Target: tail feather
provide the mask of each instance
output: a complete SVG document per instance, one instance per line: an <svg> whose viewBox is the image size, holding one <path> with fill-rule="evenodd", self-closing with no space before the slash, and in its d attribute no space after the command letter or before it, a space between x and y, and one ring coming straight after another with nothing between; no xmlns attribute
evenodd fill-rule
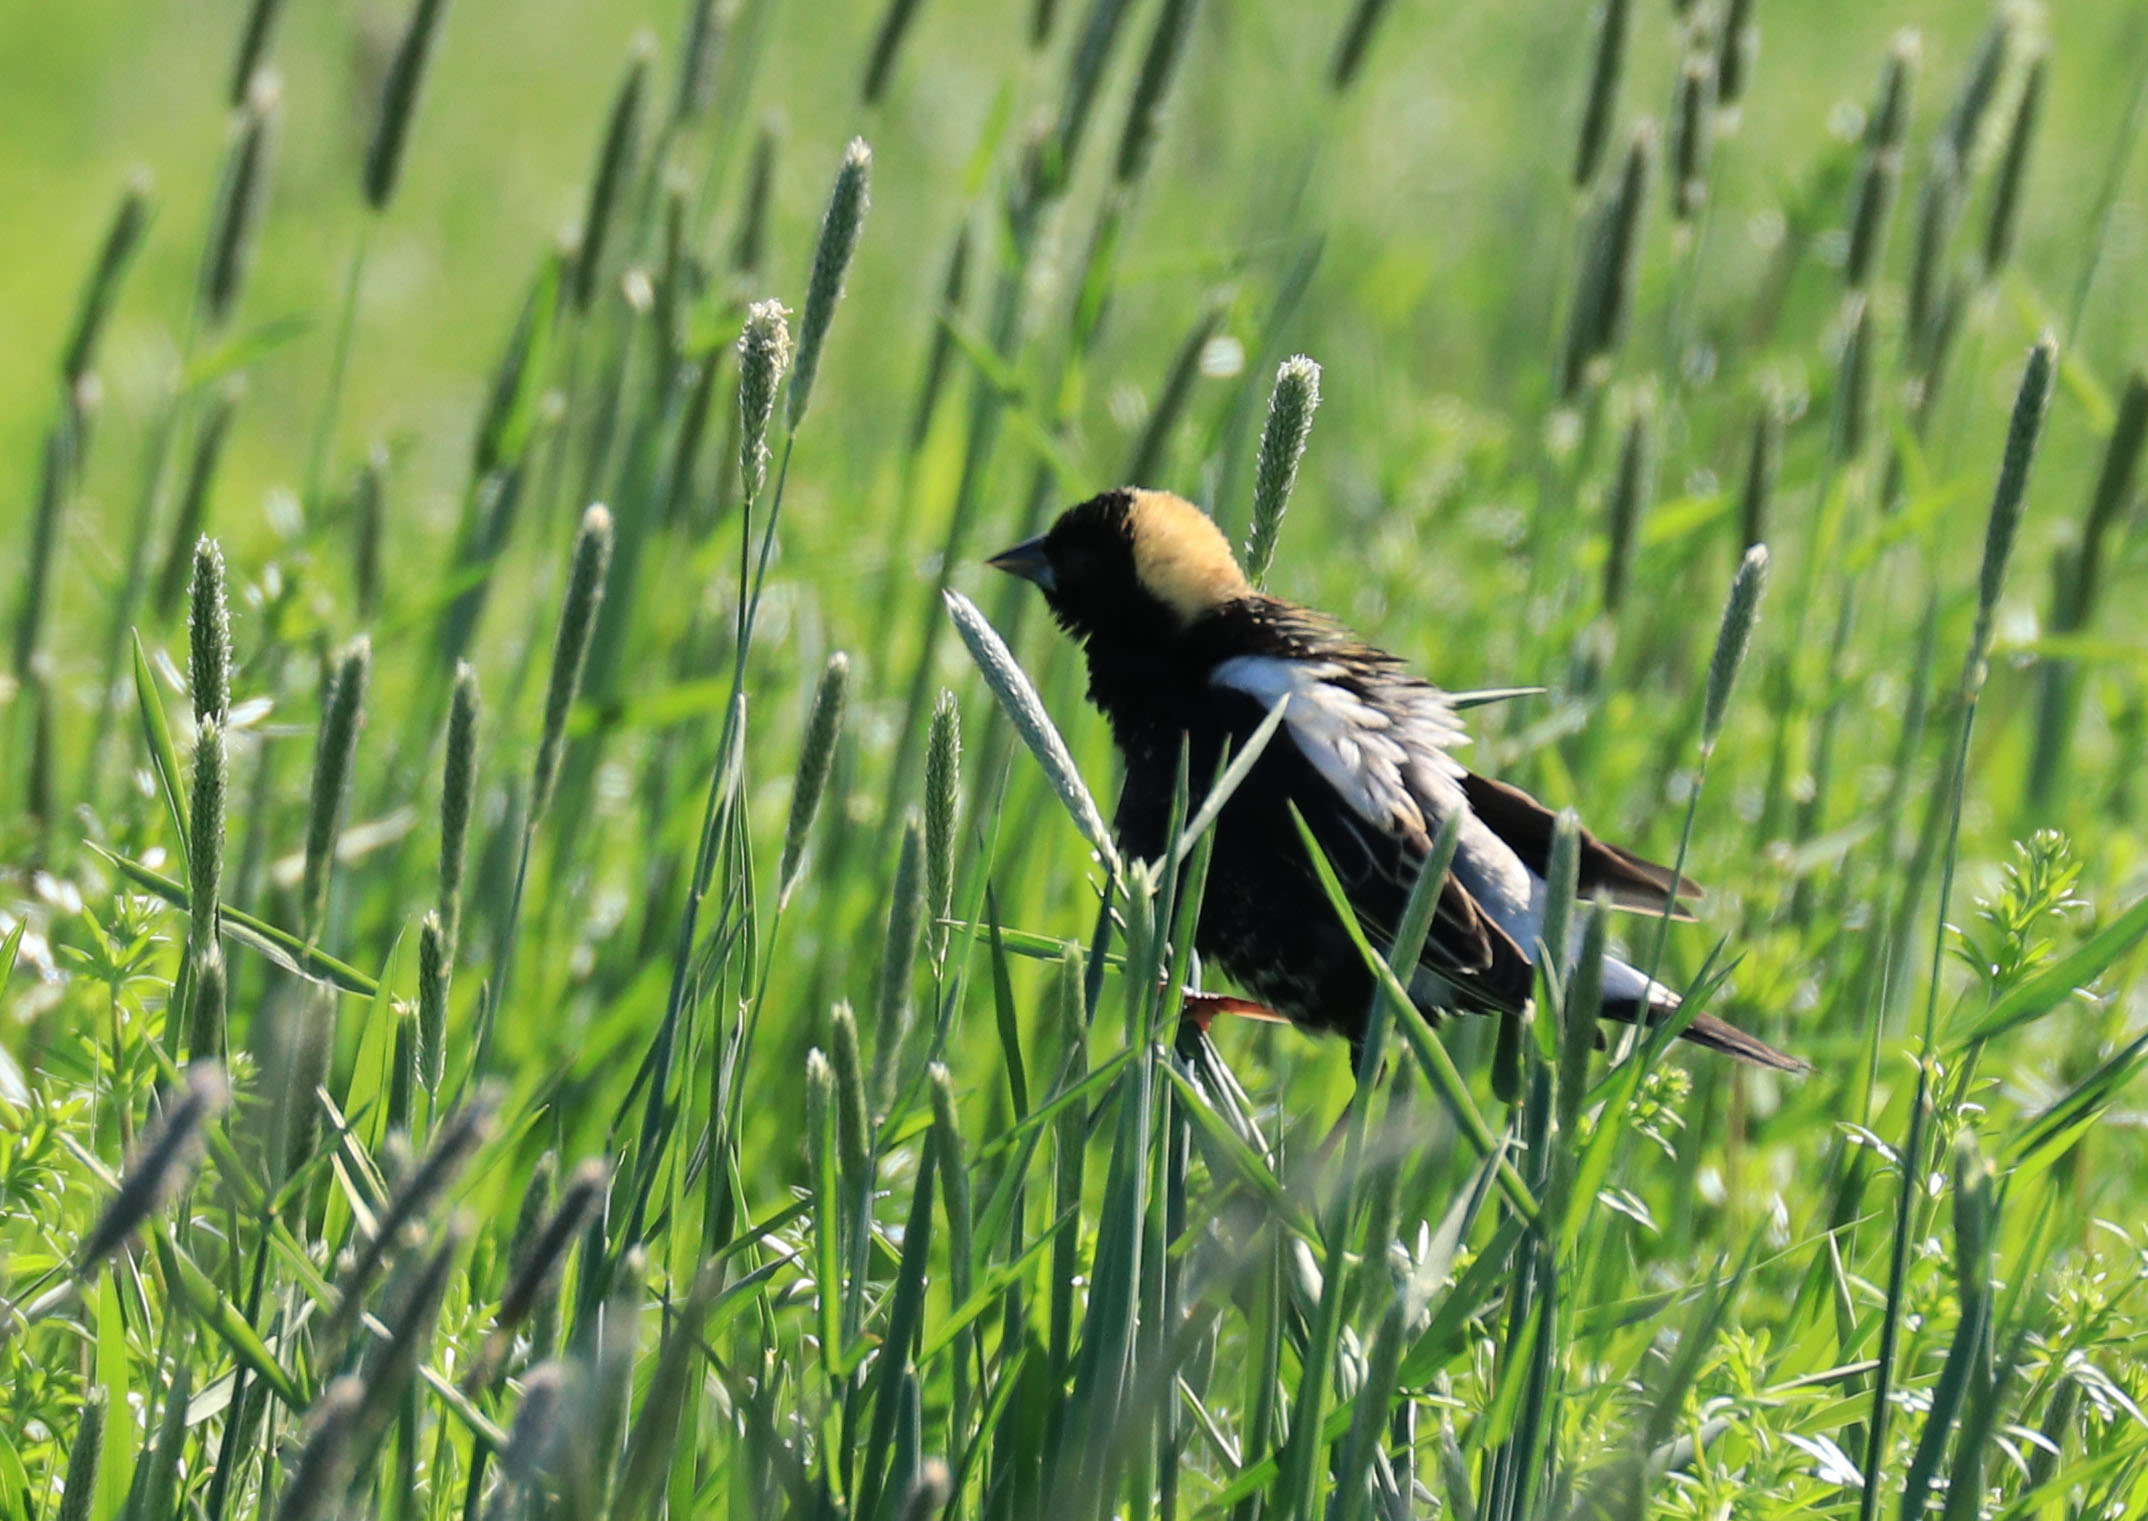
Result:
<svg viewBox="0 0 2148 1521"><path fill-rule="evenodd" d="M1695 1015L1680 1033L1681 1038L1752 1065L1790 1073L1804 1073L1812 1070L1810 1062L1781 1052L1754 1036L1714 1016L1703 1013Z"/></svg>
<svg viewBox="0 0 2148 1521"><path fill-rule="evenodd" d="M1679 1038L1753 1066L1801 1075L1812 1070L1811 1063L1778 1050L1753 1035L1713 1015L1696 1012L1678 1033ZM1648 1025L1654 1026L1677 1018L1679 1005L1665 989L1650 1003ZM1632 1025L1636 1019L1638 1000L1630 999L1606 999L1602 1007L1603 1017Z"/></svg>

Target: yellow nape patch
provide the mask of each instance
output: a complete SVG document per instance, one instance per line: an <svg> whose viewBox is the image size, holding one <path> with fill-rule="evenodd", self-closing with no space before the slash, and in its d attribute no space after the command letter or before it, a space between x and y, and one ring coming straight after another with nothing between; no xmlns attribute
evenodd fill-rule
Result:
<svg viewBox="0 0 2148 1521"><path fill-rule="evenodd" d="M1168 492L1135 490L1130 510L1136 576L1143 587L1188 623L1222 605L1251 591L1222 532L1200 508Z"/></svg>

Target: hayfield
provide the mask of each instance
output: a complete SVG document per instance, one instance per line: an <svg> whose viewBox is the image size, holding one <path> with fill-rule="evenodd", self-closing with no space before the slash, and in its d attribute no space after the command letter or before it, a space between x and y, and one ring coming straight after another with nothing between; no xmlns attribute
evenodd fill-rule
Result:
<svg viewBox="0 0 2148 1521"><path fill-rule="evenodd" d="M9 207L0 459L10 462L0 743L0 1518L799 1516L2124 1517L2148 1511L2148 1164L2143 1155L2147 620L2148 354L2148 26L2132 6L1746 0L1305 7L1140 0L172 5L90 0L0 14L0 203ZM1367 1056L1266 1023L1179 1024L1209 833L1186 809L1178 873L1116 856L1110 742L1035 595L978 563L1071 502L1125 482L1178 490L1264 559L1269 590L1331 610L1468 701L1470 760L1707 884L1696 924L1618 919L1626 952L1703 1005L1814 1063L1802 1078L1736 1068L1656 1036L1592 1046L1594 989L1545 977L1531 1018L1426 1023L1382 1000ZM1549 937L1584 932L1567 883Z"/></svg>

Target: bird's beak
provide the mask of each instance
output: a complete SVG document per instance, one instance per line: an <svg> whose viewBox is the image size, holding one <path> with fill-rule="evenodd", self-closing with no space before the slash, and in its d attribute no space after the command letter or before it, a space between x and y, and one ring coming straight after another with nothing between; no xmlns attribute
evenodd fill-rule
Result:
<svg viewBox="0 0 2148 1521"><path fill-rule="evenodd" d="M1045 548L1045 536L1040 535L1013 546L986 561L989 566L1032 582L1049 593L1056 585L1051 564Z"/></svg>

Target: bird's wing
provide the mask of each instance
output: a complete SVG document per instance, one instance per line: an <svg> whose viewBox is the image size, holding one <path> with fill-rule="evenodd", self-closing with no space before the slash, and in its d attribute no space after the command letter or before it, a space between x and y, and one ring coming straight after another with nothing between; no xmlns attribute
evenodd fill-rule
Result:
<svg viewBox="0 0 2148 1521"><path fill-rule="evenodd" d="M1693 917L1676 899L1698 898L1703 891L1696 883L1640 856L1603 842L1584 828L1578 838L1577 890L1584 899L1599 891L1613 907L1661 914L1670 899L1673 919L1688 921ZM1556 815L1526 792L1500 781L1464 771L1459 781L1470 808L1537 876L1547 876Z"/></svg>
<svg viewBox="0 0 2148 1521"><path fill-rule="evenodd" d="M1459 784L1465 770L1446 752L1465 737L1460 724L1434 687L1394 681L1374 690L1340 661L1243 654L1218 663L1209 680L1224 702L1233 706L1232 728L1244 728L1283 701L1285 734L1310 775L1289 791L1345 885L1362 924L1379 939L1390 940L1435 833L1447 816L1469 806ZM1461 872L1449 872L1421 961L1474 1006L1518 1011L1530 994L1533 973L1526 955L1464 884Z"/></svg>

